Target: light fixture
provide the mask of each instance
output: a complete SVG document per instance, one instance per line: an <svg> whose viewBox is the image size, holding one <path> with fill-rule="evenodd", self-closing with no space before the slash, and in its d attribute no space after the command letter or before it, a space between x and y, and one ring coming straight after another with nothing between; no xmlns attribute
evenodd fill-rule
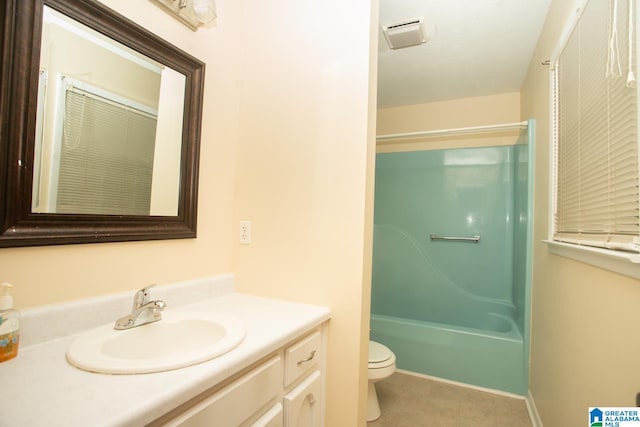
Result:
<svg viewBox="0 0 640 427"><path fill-rule="evenodd" d="M425 43L427 39L423 24L423 18L420 17L392 24L382 26L383 33L386 39L388 44L391 49L400 49Z"/></svg>
<svg viewBox="0 0 640 427"><path fill-rule="evenodd" d="M196 31L199 27L212 21L217 16L216 11L215 0L150 0L159 5L166 11L193 30Z"/></svg>

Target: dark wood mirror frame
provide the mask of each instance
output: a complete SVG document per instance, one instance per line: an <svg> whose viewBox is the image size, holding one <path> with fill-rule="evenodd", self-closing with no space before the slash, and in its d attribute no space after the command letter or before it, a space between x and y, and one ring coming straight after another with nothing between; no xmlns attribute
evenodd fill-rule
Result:
<svg viewBox="0 0 640 427"><path fill-rule="evenodd" d="M189 238L196 238L197 200L200 136L205 64L94 0L5 0L0 7L0 222L0 247L15 247L100 242ZM44 4L59 11L125 45L185 75L186 85L183 121L179 204L177 216L129 216L31 213L39 62Z"/></svg>

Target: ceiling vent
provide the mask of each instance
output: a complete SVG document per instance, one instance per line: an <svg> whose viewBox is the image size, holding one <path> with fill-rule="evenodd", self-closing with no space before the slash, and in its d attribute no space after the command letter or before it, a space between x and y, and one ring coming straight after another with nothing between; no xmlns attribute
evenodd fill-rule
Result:
<svg viewBox="0 0 640 427"><path fill-rule="evenodd" d="M424 32L423 17L388 25L383 25L382 29L388 44L391 49L399 49L422 44L426 42L425 31Z"/></svg>

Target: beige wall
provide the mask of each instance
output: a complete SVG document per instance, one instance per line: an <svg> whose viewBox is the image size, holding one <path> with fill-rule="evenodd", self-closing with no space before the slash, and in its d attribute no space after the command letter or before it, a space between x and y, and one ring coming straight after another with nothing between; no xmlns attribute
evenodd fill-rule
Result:
<svg viewBox="0 0 640 427"><path fill-rule="evenodd" d="M252 244L240 245L234 232L235 263L233 268L239 290L256 294L330 306L332 311L329 334L327 413L326 426L364 426L367 366L372 213L369 186L373 181L374 125L375 121L376 49L370 50L369 33L377 34L377 29L369 26L378 20L369 0L316 2L248 0L244 21L251 34L246 45L244 78L242 82L235 221L232 226L236 232L239 220L252 220Z"/></svg>
<svg viewBox="0 0 640 427"><path fill-rule="evenodd" d="M640 321L640 285L638 281L549 253L542 240L547 238L549 197L549 69L540 63L550 57L565 22L574 9L573 1L554 0L521 93L523 118L535 118L537 122L536 133L535 177L534 252L530 390L545 427L558 427L584 425L590 406L635 406L635 392L640 391L638 380L640 376L640 342L637 338Z"/></svg>
<svg viewBox="0 0 640 427"><path fill-rule="evenodd" d="M396 107L391 108L379 109L377 113L377 134L382 135L491 125L509 123L514 123L520 121L520 94L516 92L495 95ZM514 144L518 137L520 132L483 133L476 134L395 140L377 143L377 152L390 152L480 146Z"/></svg>

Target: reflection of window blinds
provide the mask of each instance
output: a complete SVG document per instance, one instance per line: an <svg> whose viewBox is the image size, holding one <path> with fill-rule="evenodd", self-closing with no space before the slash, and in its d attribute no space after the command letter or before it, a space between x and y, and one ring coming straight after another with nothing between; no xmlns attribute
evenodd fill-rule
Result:
<svg viewBox="0 0 640 427"><path fill-rule="evenodd" d="M587 6L574 31L560 55L556 70L557 112L557 199L554 240L593 246L639 251L640 226L639 222L637 114L636 89L626 87L626 72L620 77L607 77L607 64L609 40L609 2L605 0L591 0ZM628 44L628 2L618 2L618 48L624 68L632 58L627 58Z"/></svg>
<svg viewBox="0 0 640 427"><path fill-rule="evenodd" d="M102 98L67 89L66 93L62 145L61 150L56 212L61 213L73 213L143 215L149 215L156 126L157 119L147 114Z"/></svg>

